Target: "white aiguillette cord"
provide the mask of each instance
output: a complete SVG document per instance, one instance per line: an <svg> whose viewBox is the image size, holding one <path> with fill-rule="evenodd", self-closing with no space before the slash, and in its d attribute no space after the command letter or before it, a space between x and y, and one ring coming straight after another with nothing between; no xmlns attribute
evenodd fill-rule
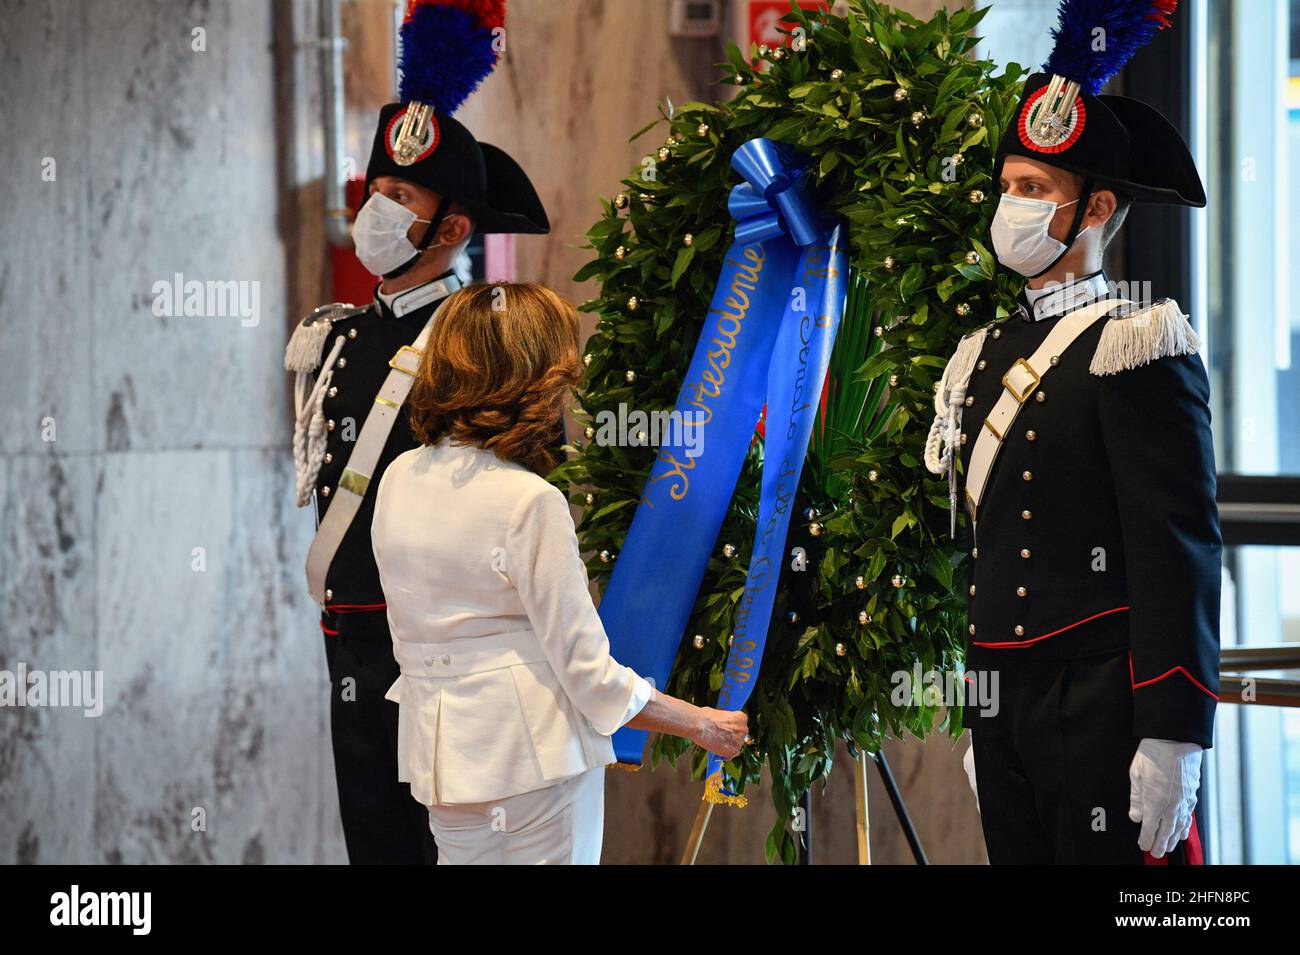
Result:
<svg viewBox="0 0 1300 955"><path fill-rule="evenodd" d="M443 299L411 346L402 346L389 362L391 369L375 399L346 465L327 511L318 528L307 557L306 572L309 594L322 607L325 602L325 582L330 565L364 498L384 447L417 374L420 360L435 323L449 299Z"/></svg>
<svg viewBox="0 0 1300 955"><path fill-rule="evenodd" d="M1024 404L1053 367L1053 363L1086 329L1118 307L1131 303L1125 299L1103 299L1082 307L1058 320L1041 344L1028 359L1018 358L1002 378L1003 391L982 426L970 459L966 477L966 502L973 525L976 521L979 504L995 459L1014 420Z"/></svg>
<svg viewBox="0 0 1300 955"><path fill-rule="evenodd" d="M976 330L963 338L945 368L937 388L934 401L935 414L924 449L924 459L927 469L934 474L948 473L950 505L950 537L955 538L957 499L956 457L962 409L968 384L987 333L986 327Z"/></svg>

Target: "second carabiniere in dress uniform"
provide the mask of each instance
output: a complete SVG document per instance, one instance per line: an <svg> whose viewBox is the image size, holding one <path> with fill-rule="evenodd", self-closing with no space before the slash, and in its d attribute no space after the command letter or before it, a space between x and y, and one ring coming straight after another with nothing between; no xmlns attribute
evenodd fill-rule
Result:
<svg viewBox="0 0 1300 955"><path fill-rule="evenodd" d="M398 705L385 697L400 674L370 537L376 490L386 468L400 454L415 447L404 402L441 302L461 286L451 267L474 233L547 233L547 215L524 171L502 149L478 141L451 113L477 82L466 82L450 92L420 84L420 77L451 75L446 62L430 73L418 69L422 51L404 26L403 99L381 109L367 170L367 199L351 230L360 262L382 280L369 306L335 304L318 309L297 327L286 350L285 368L297 373L294 448L299 506L315 501L319 525L307 561L308 588L322 607L321 623L331 684L331 728L341 816L349 858L354 863L432 863L437 859L427 811L398 779ZM442 35L464 19L459 10L422 2L413 6L408 22L423 30L415 36ZM483 46L483 62L490 63L491 31L478 25L460 46Z"/></svg>

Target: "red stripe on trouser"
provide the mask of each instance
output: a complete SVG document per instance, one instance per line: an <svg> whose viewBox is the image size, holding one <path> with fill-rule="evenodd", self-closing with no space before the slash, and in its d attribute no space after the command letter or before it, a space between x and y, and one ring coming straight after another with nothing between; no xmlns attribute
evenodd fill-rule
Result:
<svg viewBox="0 0 1300 955"><path fill-rule="evenodd" d="M379 603L375 604L326 604L324 608L327 613L338 614L371 613L386 610L386 603ZM329 628L322 619L321 624L322 630L328 635L337 636L339 631Z"/></svg>

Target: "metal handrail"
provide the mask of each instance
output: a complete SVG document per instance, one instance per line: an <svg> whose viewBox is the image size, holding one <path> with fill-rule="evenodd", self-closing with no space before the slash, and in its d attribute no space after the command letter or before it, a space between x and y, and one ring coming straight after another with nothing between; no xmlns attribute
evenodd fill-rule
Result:
<svg viewBox="0 0 1300 955"><path fill-rule="evenodd" d="M1247 675L1249 671L1300 669L1300 644L1284 644L1225 648L1221 652L1219 699L1223 703L1293 707L1300 707L1300 679L1293 679Z"/></svg>
<svg viewBox="0 0 1300 955"><path fill-rule="evenodd" d="M1300 644L1248 645L1221 649L1221 670L1251 670L1300 669Z"/></svg>
<svg viewBox="0 0 1300 955"><path fill-rule="evenodd" d="M1227 704L1276 706L1285 707L1300 707L1300 680L1291 680L1245 676L1237 674L1224 674L1220 676L1219 702Z"/></svg>

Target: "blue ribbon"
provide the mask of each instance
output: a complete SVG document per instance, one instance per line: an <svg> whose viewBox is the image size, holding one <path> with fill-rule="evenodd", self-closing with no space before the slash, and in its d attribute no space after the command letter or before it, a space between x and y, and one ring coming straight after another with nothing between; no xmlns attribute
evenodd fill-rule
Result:
<svg viewBox="0 0 1300 955"><path fill-rule="evenodd" d="M696 349L675 404L675 417L697 422L694 433L679 433L676 443L662 443L599 609L615 658L661 687L665 686L763 406L767 405L766 437L759 514L751 561L717 708L739 710L747 701L762 658L793 503L845 299L847 267L841 223L825 224L804 188L806 166L791 148L760 137L745 143L732 155L732 165L746 180L732 189L727 206L737 223ZM640 764L648 732L624 727L613 735L616 756L621 763ZM710 756L706 795L717 801L737 801L722 780L720 759Z"/></svg>

